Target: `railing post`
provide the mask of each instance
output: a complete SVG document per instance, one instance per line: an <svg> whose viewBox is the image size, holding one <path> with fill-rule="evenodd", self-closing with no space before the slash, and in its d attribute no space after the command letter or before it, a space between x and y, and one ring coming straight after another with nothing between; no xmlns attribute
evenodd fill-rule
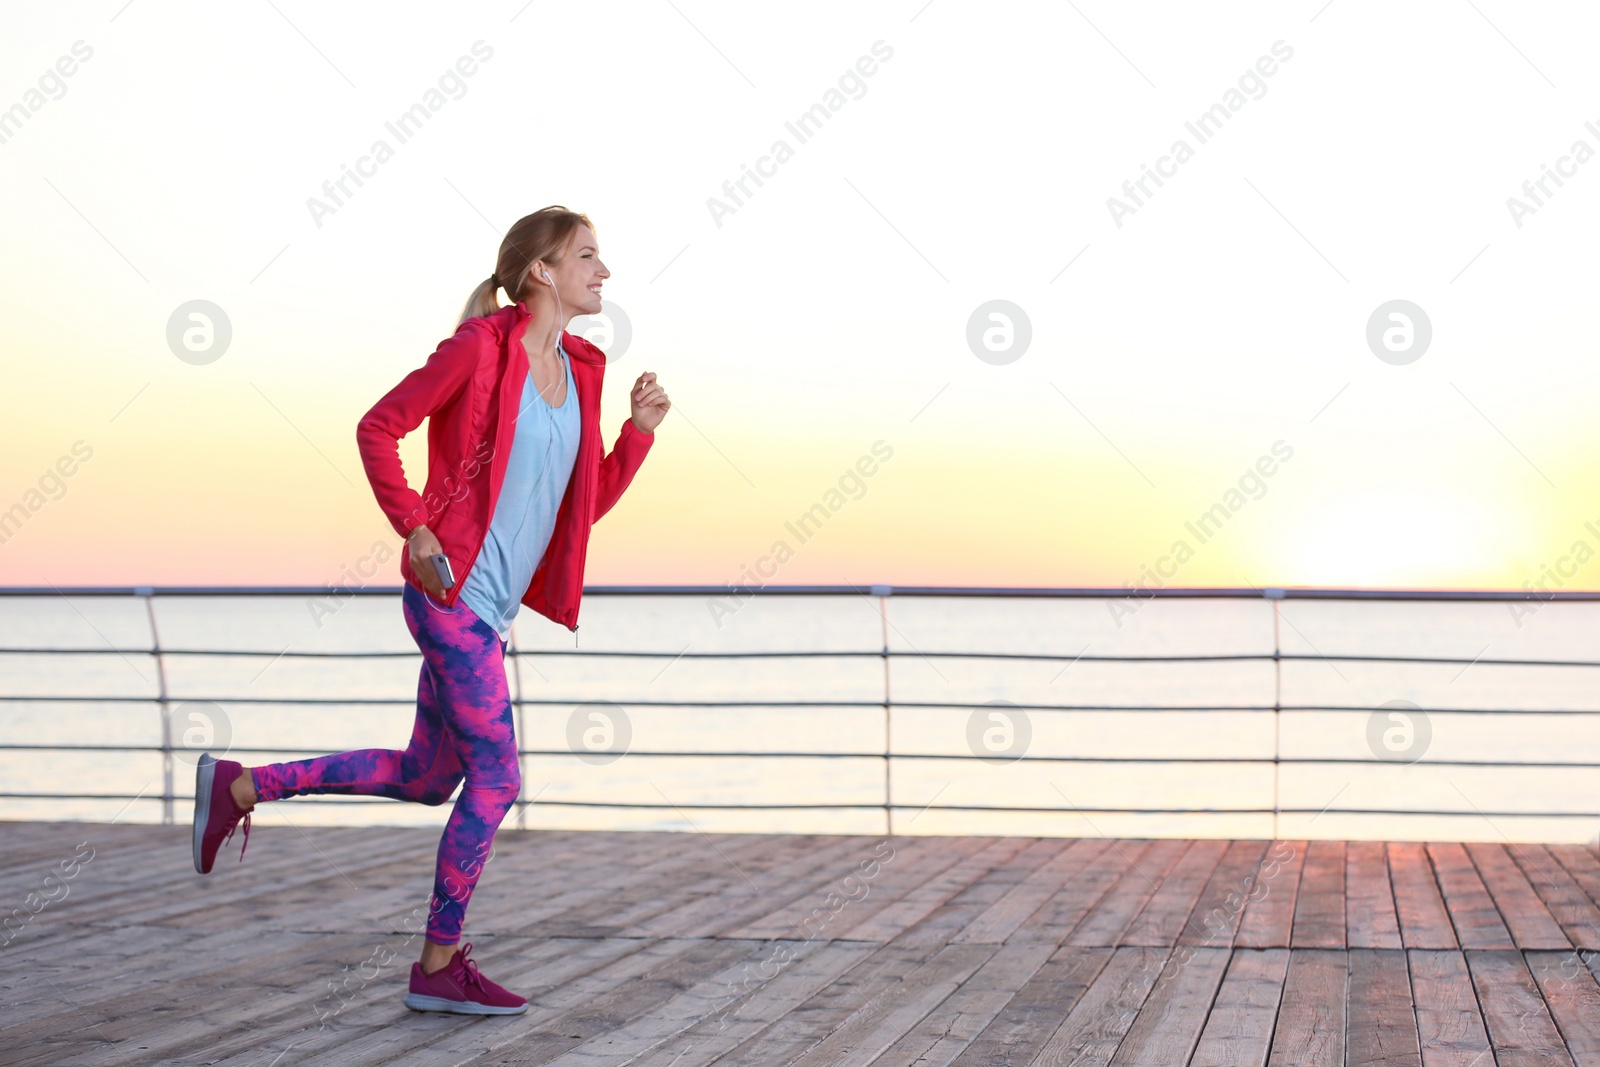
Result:
<svg viewBox="0 0 1600 1067"><path fill-rule="evenodd" d="M175 797L171 713L171 709L158 628L153 608L153 587L148 585L135 586L135 595L142 597L146 607L152 643L151 653L155 660L158 677L158 702L161 726L161 749L163 765L162 825L172 825L175 821Z"/></svg>
<svg viewBox="0 0 1600 1067"><path fill-rule="evenodd" d="M1273 820L1272 831L1274 840L1278 839L1280 810L1281 732L1281 709L1282 677L1279 603L1285 596L1285 589L1276 587L1263 588L1263 596L1271 602L1273 623L1273 641L1274 691L1273 706L1274 724L1273 785Z"/></svg>
<svg viewBox="0 0 1600 1067"><path fill-rule="evenodd" d="M884 736L884 796L885 836L893 836L892 782L891 777L892 757L891 688L889 658L890 653L887 630L887 600L893 589L888 585L871 585L871 593L879 598L881 630L881 656L884 689L883 704Z"/></svg>

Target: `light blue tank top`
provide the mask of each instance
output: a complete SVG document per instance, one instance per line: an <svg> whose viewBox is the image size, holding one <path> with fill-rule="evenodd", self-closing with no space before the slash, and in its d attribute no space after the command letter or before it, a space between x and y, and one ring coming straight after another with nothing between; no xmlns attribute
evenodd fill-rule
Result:
<svg viewBox="0 0 1600 1067"><path fill-rule="evenodd" d="M502 640L509 640L510 626L520 607L520 601L552 537L558 510L573 471L578 448L581 416L569 359L558 339L566 380L562 405L552 408L534 386L531 373L524 378L512 445L502 485L482 548L465 580L458 599L494 629Z"/></svg>

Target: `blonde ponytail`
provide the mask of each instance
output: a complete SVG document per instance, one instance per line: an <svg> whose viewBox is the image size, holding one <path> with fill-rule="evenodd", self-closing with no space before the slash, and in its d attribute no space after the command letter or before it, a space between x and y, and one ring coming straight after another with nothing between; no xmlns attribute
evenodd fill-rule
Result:
<svg viewBox="0 0 1600 1067"><path fill-rule="evenodd" d="M458 323L458 327L470 318L491 315L501 307L497 294L499 287L498 280L494 274L478 285L473 291L465 304Z"/></svg>

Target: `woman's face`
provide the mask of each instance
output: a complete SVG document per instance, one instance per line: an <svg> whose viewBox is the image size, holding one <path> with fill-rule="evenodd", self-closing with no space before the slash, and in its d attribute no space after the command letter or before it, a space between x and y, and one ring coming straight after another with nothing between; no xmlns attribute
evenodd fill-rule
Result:
<svg viewBox="0 0 1600 1067"><path fill-rule="evenodd" d="M610 273L599 258L596 238L589 227L580 224L570 239L560 261L547 267L560 301L561 308L571 315L598 314L602 308L601 285ZM535 273L539 284L544 284L542 277L538 277L536 266Z"/></svg>

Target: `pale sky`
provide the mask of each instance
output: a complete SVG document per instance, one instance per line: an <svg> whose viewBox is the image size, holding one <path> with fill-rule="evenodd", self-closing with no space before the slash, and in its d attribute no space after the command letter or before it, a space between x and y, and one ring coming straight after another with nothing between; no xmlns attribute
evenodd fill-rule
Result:
<svg viewBox="0 0 1600 1067"><path fill-rule="evenodd" d="M628 384L654 370L674 402L636 482L594 531L588 583L731 583L782 540L794 551L770 582L1117 587L1160 569L1166 584L1517 588L1555 567L1565 588L1599 587L1600 506L1592 307L1600 118L1589 47L1600 19L1585 5L1308 3L1211 5L818 3L790 7L704 2L337 6L278 1L234 7L114 0L105 4L12 4L0 50L0 180L9 222L0 291L9 410L0 430L0 509L13 509L0 557L5 585L324 583L395 537L376 506L354 443L357 419L445 338L513 220L554 202L589 213L632 339L610 367L601 419L608 447L628 413ZM232 340L210 363L180 360L167 338L173 312L198 299L223 309ZM368 176L318 219L307 202L358 165ZM831 518L803 544L784 525L821 502ZM418 103L435 110L403 144L387 126ZM421 429L401 446L418 489L426 453ZM1368 339L1408 329L1413 348L1380 356ZM893 454L859 482L846 475L878 443ZM980 312L992 300L1022 310L1027 329ZM749 169L766 173L734 202L723 191ZM809 137L790 128L818 106ZM399 583L397 558L374 581Z"/></svg>

